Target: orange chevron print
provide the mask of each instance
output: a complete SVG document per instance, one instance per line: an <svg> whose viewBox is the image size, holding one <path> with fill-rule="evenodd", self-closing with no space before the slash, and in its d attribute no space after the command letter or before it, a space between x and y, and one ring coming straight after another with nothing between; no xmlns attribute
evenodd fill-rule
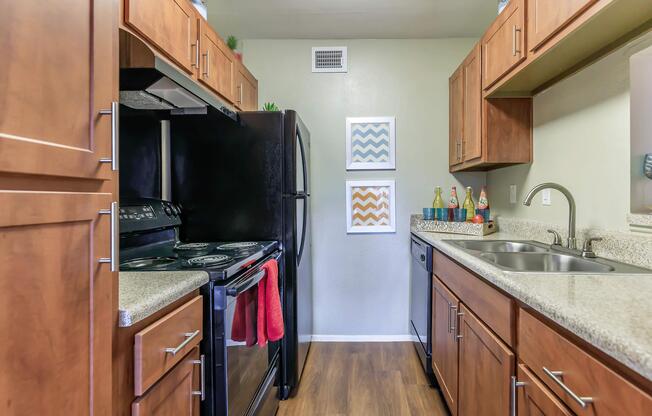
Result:
<svg viewBox="0 0 652 416"><path fill-rule="evenodd" d="M352 212L352 225L357 226L386 226L390 224L389 201L390 195L390 191L388 187L368 187L362 186L353 188L351 196Z"/></svg>

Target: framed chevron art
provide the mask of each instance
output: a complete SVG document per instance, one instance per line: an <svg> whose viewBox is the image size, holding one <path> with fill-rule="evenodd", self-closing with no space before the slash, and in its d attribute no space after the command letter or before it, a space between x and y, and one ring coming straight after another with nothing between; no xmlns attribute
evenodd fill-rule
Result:
<svg viewBox="0 0 652 416"><path fill-rule="evenodd" d="M396 231L395 220L395 181L391 180L363 180L359 181L346 181L347 219L347 233L392 233Z"/></svg>
<svg viewBox="0 0 652 416"><path fill-rule="evenodd" d="M346 165L346 170L391 170L395 169L395 147L396 142L395 131L395 117L351 117L346 119L346 131L347 135L346 148L347 152Z"/></svg>

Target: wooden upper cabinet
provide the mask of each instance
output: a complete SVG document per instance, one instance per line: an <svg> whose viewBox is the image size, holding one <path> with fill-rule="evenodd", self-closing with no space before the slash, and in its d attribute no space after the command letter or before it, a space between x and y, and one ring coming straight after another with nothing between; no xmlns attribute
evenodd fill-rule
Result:
<svg viewBox="0 0 652 416"><path fill-rule="evenodd" d="M205 21L201 20L200 25L200 68L199 81L229 101L234 102L234 95L235 58L224 42L210 26Z"/></svg>
<svg viewBox="0 0 652 416"><path fill-rule="evenodd" d="M125 24L144 37L176 63L189 74L194 74L198 60L197 47L197 12L188 0L124 0L124 14Z"/></svg>
<svg viewBox="0 0 652 416"><path fill-rule="evenodd" d="M528 0L528 46L530 51L534 51L540 48L544 43L561 30L575 18L598 0L569 0L561 1L539 0Z"/></svg>
<svg viewBox="0 0 652 416"><path fill-rule="evenodd" d="M240 110L247 111L256 111L258 107L258 82L242 63L236 62L235 86L234 88L235 94L234 103Z"/></svg>
<svg viewBox="0 0 652 416"><path fill-rule="evenodd" d="M463 162L462 149L462 141L464 117L464 76L463 65L454 72L449 81L449 164L453 166Z"/></svg>
<svg viewBox="0 0 652 416"><path fill-rule="evenodd" d="M517 402L517 416L572 416L573 414L567 407L563 405L559 399L538 380L536 376L529 371L525 365L519 363L516 381L519 383L516 388Z"/></svg>
<svg viewBox="0 0 652 416"><path fill-rule="evenodd" d="M514 354L462 304L460 308L462 315L459 323L460 328L459 375L458 416L495 415L508 415L510 408L510 389L511 377L514 373Z"/></svg>
<svg viewBox="0 0 652 416"><path fill-rule="evenodd" d="M524 0L511 0L502 12L489 28L482 39L483 58L483 88L486 90L503 77L513 68L526 58L525 37L525 7Z"/></svg>
<svg viewBox="0 0 652 416"><path fill-rule="evenodd" d="M109 264L99 263L99 258L110 257L110 215L101 215L99 210L111 208L112 195L103 193L85 193L0 191L0 251L3 255L0 265L0 334L0 356L4 357L0 377L0 415L12 416L58 414L111 416L112 304L112 275ZM43 3L44 8L52 3Z"/></svg>
<svg viewBox="0 0 652 416"><path fill-rule="evenodd" d="M458 397L458 345L456 334L457 311L459 307L459 300L437 278L433 276L432 311L432 354L433 370L438 381L443 395L453 416L457 415Z"/></svg>
<svg viewBox="0 0 652 416"><path fill-rule="evenodd" d="M463 63L464 92L463 109L464 107L463 122L462 147L462 157L464 162L482 157L482 93L481 80L482 74L480 45L478 43Z"/></svg>
<svg viewBox="0 0 652 416"><path fill-rule="evenodd" d="M135 401L132 406L132 416L151 416L155 415L170 416L199 416L199 396L192 393L199 390L199 355L198 346L192 351L154 386L146 394Z"/></svg>
<svg viewBox="0 0 652 416"><path fill-rule="evenodd" d="M0 70L0 172L109 180L112 176L110 163L101 163L100 159L111 158L111 115L101 116L100 110L110 110L112 101L117 101L117 65L116 54L117 30L113 25L117 11L113 2L97 0L74 1L74 7L68 2L42 2L20 1L3 2L0 20L3 34L0 38L0 55L2 59Z"/></svg>

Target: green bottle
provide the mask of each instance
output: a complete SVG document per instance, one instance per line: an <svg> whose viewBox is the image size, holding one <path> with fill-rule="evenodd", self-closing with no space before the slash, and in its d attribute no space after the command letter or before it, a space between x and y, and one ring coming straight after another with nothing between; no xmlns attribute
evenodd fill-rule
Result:
<svg viewBox="0 0 652 416"><path fill-rule="evenodd" d="M433 208L437 209L438 208L443 208L445 207L443 197L442 199L441 191L441 187L437 186L435 190L435 198L433 202Z"/></svg>
<svg viewBox="0 0 652 416"><path fill-rule="evenodd" d="M467 210L466 216L466 220L468 221L472 221L475 215L475 205L473 201L472 194L472 188L467 186L466 191L466 196L465 200L463 204L463 208Z"/></svg>

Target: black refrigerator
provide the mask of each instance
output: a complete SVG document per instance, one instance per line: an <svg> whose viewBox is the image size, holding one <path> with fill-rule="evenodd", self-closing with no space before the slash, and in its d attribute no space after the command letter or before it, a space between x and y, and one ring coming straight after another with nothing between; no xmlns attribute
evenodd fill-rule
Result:
<svg viewBox="0 0 652 416"><path fill-rule="evenodd" d="M180 239L191 241L216 241L276 240L280 242L283 252L283 260L280 265L280 282L285 324L285 338L277 345L280 350L280 383L281 398L286 399L296 391L312 340L313 316L310 202L310 133L295 111L287 110L283 112L239 112L239 123L229 123L217 118L185 116L172 121L173 193L176 201L183 205L184 223ZM270 348L270 354L275 354L274 348Z"/></svg>

